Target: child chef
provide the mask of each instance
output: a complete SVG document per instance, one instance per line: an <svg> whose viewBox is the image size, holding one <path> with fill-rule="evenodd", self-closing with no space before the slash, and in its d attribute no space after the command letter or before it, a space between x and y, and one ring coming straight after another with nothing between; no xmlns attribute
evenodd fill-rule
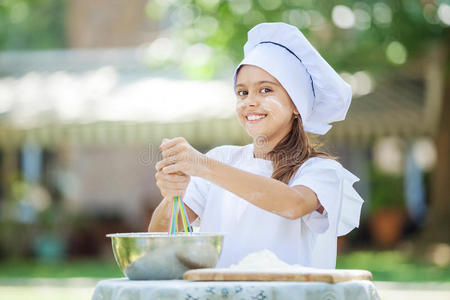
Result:
<svg viewBox="0 0 450 300"><path fill-rule="evenodd" d="M217 147L204 154L195 149L183 138L164 139L160 147L163 159L156 164L156 181L164 199L154 212L149 227L149 231L168 231L173 196L182 196L190 222L199 219L201 232L226 232L222 252L217 267L227 267L237 262L250 253L266 249L270 250L286 263L321 268L335 268L337 236L344 235L359 225L360 212L363 201L352 186L359 179L344 168L331 155L317 150L309 140L306 132L323 135L331 129L331 122L344 120L351 101L351 89L322 57L296 27L283 23L261 23L248 32L248 40L244 47L244 58L234 73L234 87L237 99L236 114L242 126L253 139L253 143L245 146L226 145Z"/></svg>

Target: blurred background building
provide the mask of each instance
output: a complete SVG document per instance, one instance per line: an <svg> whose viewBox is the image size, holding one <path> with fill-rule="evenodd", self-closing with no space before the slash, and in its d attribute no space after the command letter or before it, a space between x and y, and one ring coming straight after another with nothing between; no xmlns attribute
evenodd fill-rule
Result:
<svg viewBox="0 0 450 300"><path fill-rule="evenodd" d="M104 235L111 232L145 231L152 212L162 198L154 182L154 165L159 159L158 145L164 137L184 136L194 147L204 152L217 145L228 144L243 145L252 142L234 117L233 68L241 59L247 31L256 24L266 21L283 21L297 26L353 88L353 101L346 120L336 124L327 136L319 140L327 151L340 157L342 164L362 179L356 187L365 200L360 228L341 241L341 249L372 246L391 249L406 241L413 241L414 246L441 245L436 261L447 265L450 259L449 235L449 131L450 93L449 86L450 4L445 1L337 1L245 0L241 1L199 0L145 0L127 1L45 0L39 1L9 0L0 2L0 258L31 256L48 259L88 255L110 255L110 247ZM380 233L373 229L387 229Z"/></svg>

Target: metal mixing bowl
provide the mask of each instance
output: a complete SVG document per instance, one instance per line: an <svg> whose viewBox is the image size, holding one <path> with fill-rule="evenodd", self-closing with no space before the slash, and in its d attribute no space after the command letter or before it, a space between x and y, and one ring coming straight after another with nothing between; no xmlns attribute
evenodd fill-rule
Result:
<svg viewBox="0 0 450 300"><path fill-rule="evenodd" d="M166 233L153 233L143 232L141 233L125 233L107 234L111 239L113 252L117 263L123 274L132 280L150 280L181 279L186 271L191 269L206 268L215 268L222 249L223 235L212 233L180 233L176 235L169 235Z"/></svg>

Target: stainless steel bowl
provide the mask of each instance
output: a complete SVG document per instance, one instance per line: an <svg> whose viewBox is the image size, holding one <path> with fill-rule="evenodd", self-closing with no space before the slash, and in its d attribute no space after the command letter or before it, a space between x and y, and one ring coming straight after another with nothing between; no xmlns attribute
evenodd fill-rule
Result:
<svg viewBox="0 0 450 300"><path fill-rule="evenodd" d="M215 268L222 249L223 235L212 233L180 233L176 235L169 235L166 233L151 233L143 232L141 233L125 233L107 234L111 239L113 252L117 263L123 274L132 280L150 280L181 279L186 270L202 268Z"/></svg>

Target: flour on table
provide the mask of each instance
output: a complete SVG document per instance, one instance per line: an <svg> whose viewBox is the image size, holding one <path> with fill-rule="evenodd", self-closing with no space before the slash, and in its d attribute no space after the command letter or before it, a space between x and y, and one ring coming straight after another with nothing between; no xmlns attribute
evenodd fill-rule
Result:
<svg viewBox="0 0 450 300"><path fill-rule="evenodd" d="M272 252L266 249L261 251L252 253L243 258L237 265L231 265L230 268L233 269L273 269L288 268L299 267L299 265L290 265L281 260Z"/></svg>

